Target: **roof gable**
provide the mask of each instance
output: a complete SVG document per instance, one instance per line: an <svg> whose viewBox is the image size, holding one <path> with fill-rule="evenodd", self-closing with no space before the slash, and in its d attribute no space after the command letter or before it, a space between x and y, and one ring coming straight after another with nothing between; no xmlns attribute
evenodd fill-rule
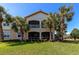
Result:
<svg viewBox="0 0 79 59"><path fill-rule="evenodd" d="M49 14L42 11L38 11L34 13L32 13L32 14L25 17L26 18L30 17L39 13L43 13L43 14L47 15Z"/></svg>

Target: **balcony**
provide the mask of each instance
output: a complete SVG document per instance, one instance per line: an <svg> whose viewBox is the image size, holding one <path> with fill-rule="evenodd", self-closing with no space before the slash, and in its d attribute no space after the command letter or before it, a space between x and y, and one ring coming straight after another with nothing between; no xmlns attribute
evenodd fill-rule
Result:
<svg viewBox="0 0 79 59"><path fill-rule="evenodd" d="M35 20L31 20L33 21L29 21L29 27L32 28L40 28L40 22Z"/></svg>
<svg viewBox="0 0 79 59"><path fill-rule="evenodd" d="M40 26L38 25L29 25L30 28L40 28Z"/></svg>

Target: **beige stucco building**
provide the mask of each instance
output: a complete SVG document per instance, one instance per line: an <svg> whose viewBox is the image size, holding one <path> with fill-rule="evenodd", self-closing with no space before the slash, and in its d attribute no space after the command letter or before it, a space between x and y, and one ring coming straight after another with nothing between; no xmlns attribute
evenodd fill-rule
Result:
<svg viewBox="0 0 79 59"><path fill-rule="evenodd" d="M48 14L42 11L38 11L34 13L32 13L32 14L25 17L25 23L26 21L29 25L30 29L27 33L25 33L24 37L25 41L27 39L48 39L50 34L49 33L49 29L44 27L42 23L44 19L45 20L48 16ZM9 23L10 24L6 24L5 22L1 25L3 25L4 33L4 38L7 39L21 39L20 31L19 33L14 32L11 28L11 24Z"/></svg>

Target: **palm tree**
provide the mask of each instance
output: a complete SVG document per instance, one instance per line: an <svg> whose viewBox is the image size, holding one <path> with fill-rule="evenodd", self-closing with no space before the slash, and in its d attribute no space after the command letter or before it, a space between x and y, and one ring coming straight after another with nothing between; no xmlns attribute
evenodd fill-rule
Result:
<svg viewBox="0 0 79 59"><path fill-rule="evenodd" d="M60 33L61 35L60 30L60 22L61 24L60 19L60 15L56 13L55 25L55 33L56 31L55 36L56 36L55 40L60 40Z"/></svg>
<svg viewBox="0 0 79 59"><path fill-rule="evenodd" d="M60 30L61 34L61 40L63 40L63 36L65 32L67 26L67 22L71 21L74 14L73 10L73 6L70 6L68 7L64 5L65 6L60 7L59 9L59 13L61 18L60 19L61 23L60 26L61 32Z"/></svg>
<svg viewBox="0 0 79 59"><path fill-rule="evenodd" d="M49 40L52 41L51 37L52 35L52 30L53 32L53 41L55 38L55 24L56 14L54 14L50 13L48 17L46 17L48 18L44 20L44 24L48 29L49 27L50 35Z"/></svg>
<svg viewBox="0 0 79 59"><path fill-rule="evenodd" d="M11 15L9 15L6 11L4 7L0 6L0 41L3 41L4 40L3 33L2 22L4 21L8 21L9 23L11 19Z"/></svg>
<svg viewBox="0 0 79 59"><path fill-rule="evenodd" d="M21 38L23 42L24 34L25 32L29 31L29 27L27 23L25 22L24 18L17 16L14 18L14 21L12 25L12 29L16 32L20 31L21 35Z"/></svg>

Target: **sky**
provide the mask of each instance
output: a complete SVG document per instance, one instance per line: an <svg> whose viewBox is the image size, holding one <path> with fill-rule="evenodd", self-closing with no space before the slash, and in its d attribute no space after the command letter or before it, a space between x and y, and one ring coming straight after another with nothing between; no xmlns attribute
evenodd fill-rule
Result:
<svg viewBox="0 0 79 59"><path fill-rule="evenodd" d="M0 3L1 6L5 7L7 12L14 16L24 16L22 17L28 16L28 15L40 10L44 11L44 12L48 13L53 12L51 13L58 12L59 7L64 6L62 5L67 5L68 6L72 4L66 3L68 4L64 3L65 4L61 3ZM72 21L68 23L67 30L68 34L69 33L75 28L78 28L79 30L79 4L78 3L74 3L76 4L73 4L73 8L74 14Z"/></svg>

